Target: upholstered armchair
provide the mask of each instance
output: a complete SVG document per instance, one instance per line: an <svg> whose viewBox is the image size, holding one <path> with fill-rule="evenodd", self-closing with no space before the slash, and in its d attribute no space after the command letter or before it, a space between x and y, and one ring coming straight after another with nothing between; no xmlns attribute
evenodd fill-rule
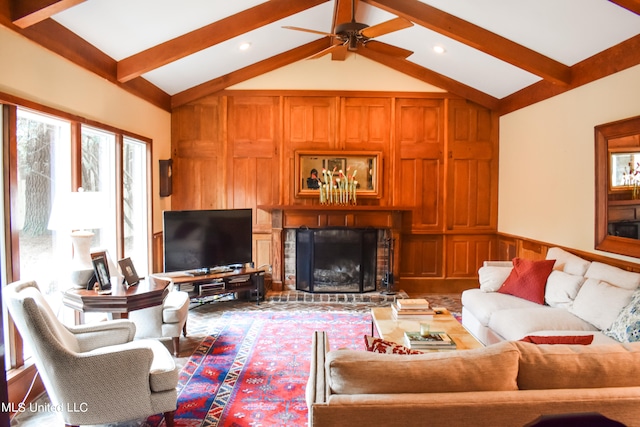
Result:
<svg viewBox="0 0 640 427"><path fill-rule="evenodd" d="M182 291L172 290L167 295L162 305L133 311L130 312L128 318L136 324L136 331L135 338L159 338L168 337L172 338L173 344L174 355L178 357L180 350L180 334L187 335L187 322L190 299L187 292Z"/></svg>
<svg viewBox="0 0 640 427"><path fill-rule="evenodd" d="M159 413L164 413L167 426L173 426L173 418L177 403L177 393L178 369L171 355L163 344L155 340L133 340L136 326L128 320L116 320L72 327L66 326L60 322L33 281L21 281L12 283L3 288L3 298L22 337L33 353L34 360L52 404L60 410L59 414L67 426L110 423L138 419Z"/></svg>

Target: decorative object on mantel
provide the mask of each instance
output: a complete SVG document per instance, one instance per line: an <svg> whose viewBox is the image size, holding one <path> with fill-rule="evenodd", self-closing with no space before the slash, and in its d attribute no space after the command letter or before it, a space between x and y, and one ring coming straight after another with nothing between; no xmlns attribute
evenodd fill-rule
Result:
<svg viewBox="0 0 640 427"><path fill-rule="evenodd" d="M336 167L332 170L323 169L319 187L319 196L321 204L338 205L355 205L358 182L355 178L357 171L356 169L349 177L350 168L347 167L346 175L342 169L336 172Z"/></svg>

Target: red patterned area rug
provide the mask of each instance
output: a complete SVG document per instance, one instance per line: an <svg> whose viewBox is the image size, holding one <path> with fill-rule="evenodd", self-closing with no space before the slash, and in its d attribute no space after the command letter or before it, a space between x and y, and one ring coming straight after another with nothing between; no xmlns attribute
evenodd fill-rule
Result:
<svg viewBox="0 0 640 427"><path fill-rule="evenodd" d="M291 427L307 425L307 409L305 399L305 389L309 374L312 336L315 330L327 331L332 348L364 349L363 334L371 334L371 318L369 313L325 312L228 312L218 319L210 335L205 338L181 371L178 387L178 408L175 416L176 426L246 426L259 427L284 426ZM164 425L164 420L158 415L146 420L150 426Z"/></svg>

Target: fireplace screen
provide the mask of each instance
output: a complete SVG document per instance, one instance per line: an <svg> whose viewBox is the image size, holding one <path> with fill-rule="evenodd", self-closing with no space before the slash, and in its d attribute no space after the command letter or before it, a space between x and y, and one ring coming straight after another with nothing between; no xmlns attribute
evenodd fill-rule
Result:
<svg viewBox="0 0 640 427"><path fill-rule="evenodd" d="M323 229L299 229L296 233L296 289L311 292L358 293L376 290L377 230L371 229L337 228L325 228Z"/></svg>

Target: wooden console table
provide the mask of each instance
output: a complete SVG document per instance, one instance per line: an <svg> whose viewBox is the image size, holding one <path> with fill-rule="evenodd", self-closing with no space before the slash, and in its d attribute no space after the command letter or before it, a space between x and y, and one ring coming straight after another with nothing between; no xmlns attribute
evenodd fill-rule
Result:
<svg viewBox="0 0 640 427"><path fill-rule="evenodd" d="M264 295L264 270L251 268L244 268L226 272L212 273L204 275L196 276L184 274L185 275L176 276L169 274L165 277L169 280L180 290L188 292L191 299L198 299L223 294L242 292L246 291L255 294L257 304Z"/></svg>

